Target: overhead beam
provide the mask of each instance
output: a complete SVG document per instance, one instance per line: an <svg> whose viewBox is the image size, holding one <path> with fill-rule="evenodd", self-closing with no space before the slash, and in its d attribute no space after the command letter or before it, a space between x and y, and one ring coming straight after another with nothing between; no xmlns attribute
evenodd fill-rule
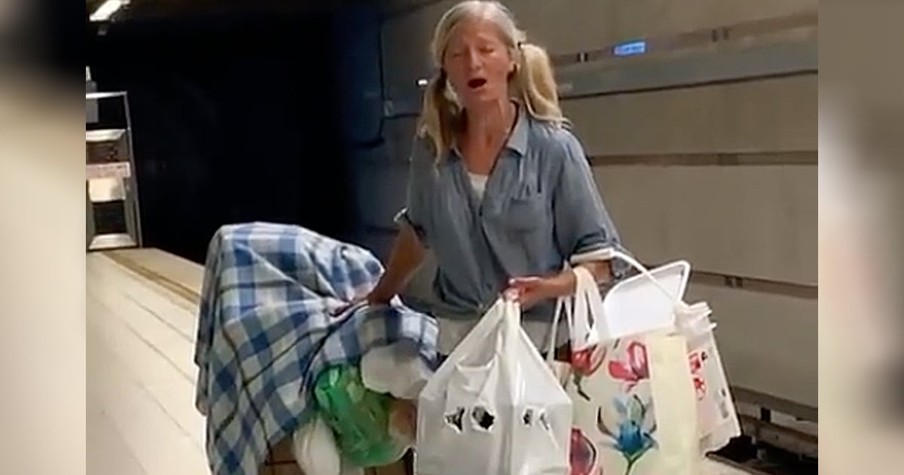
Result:
<svg viewBox="0 0 904 475"><path fill-rule="evenodd" d="M818 74L818 47L815 32L818 25L817 12L803 12L787 16L763 19L656 37L644 38L582 51L554 55L552 59L557 68L557 78L561 100L570 100L608 95L638 93L670 89L685 88L807 74ZM424 77L411 77L406 94L384 101L384 117L391 118L416 116L420 109ZM805 32L794 40L777 41L776 37L791 32ZM757 39L757 44L751 45L751 39ZM766 38L774 38L770 41L759 41Z"/></svg>
<svg viewBox="0 0 904 475"><path fill-rule="evenodd" d="M608 64L604 65L578 64L570 68L566 67L557 74L560 95L563 100L691 87L818 73L818 48L815 41L780 43L743 48L697 51L691 54L640 61L622 65Z"/></svg>

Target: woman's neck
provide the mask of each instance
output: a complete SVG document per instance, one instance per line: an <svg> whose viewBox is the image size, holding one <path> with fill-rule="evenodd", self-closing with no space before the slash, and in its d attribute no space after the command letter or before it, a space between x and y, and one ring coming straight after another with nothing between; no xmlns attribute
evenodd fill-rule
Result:
<svg viewBox="0 0 904 475"><path fill-rule="evenodd" d="M474 145L495 147L499 145L500 140L504 140L511 130L516 112L516 107L511 101L505 100L482 109L468 111L466 127L467 140Z"/></svg>

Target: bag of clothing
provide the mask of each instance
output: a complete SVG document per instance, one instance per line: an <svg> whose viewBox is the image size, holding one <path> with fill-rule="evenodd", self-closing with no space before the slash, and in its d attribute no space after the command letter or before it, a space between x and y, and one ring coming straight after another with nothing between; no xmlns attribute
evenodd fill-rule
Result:
<svg viewBox="0 0 904 475"><path fill-rule="evenodd" d="M565 474L569 472L569 449L573 416L571 401L520 325L520 305L501 298L480 320L428 382L420 395L418 403L416 473L434 475L484 474L514 475Z"/></svg>

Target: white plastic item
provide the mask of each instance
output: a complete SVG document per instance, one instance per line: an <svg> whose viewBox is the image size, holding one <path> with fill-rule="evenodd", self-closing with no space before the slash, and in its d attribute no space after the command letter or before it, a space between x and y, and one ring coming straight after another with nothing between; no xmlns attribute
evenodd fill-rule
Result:
<svg viewBox="0 0 904 475"><path fill-rule="evenodd" d="M428 382L419 396L415 472L420 475L492 474L497 475L564 475L569 473L569 443L573 416L571 401L520 325L520 307L516 302L500 299L480 320Z"/></svg>
<svg viewBox="0 0 904 475"><path fill-rule="evenodd" d="M617 283L610 289L602 303L602 312L605 316L606 329L611 340L655 331L672 330L676 327L676 306L686 291L691 269L687 261L677 261L656 268L645 274L636 275ZM651 282L650 277L656 279Z"/></svg>
<svg viewBox="0 0 904 475"><path fill-rule="evenodd" d="M299 467L305 475L342 475L346 473L343 469L340 456L333 433L322 418L318 414L312 421L298 429L293 435L292 452Z"/></svg>
<svg viewBox="0 0 904 475"><path fill-rule="evenodd" d="M648 271L632 259L630 260L642 269L642 273L619 282L610 289L605 298L601 297L597 283L591 273L583 267L572 268L576 278L576 290L574 295L558 298L554 316L553 333L558 327L557 322L564 312L570 331L571 352L577 353L590 350L601 343L610 343L618 339L650 332L674 329L676 325L675 314L676 308L686 288L690 272L690 265L684 261L679 261ZM619 258L628 256L611 250ZM549 341L555 342L555 333Z"/></svg>
<svg viewBox="0 0 904 475"><path fill-rule="evenodd" d="M689 362L698 410L698 424L701 452L706 453L720 449L728 444L731 439L741 435L741 427L715 339L714 330L716 326L708 319L711 312L706 303L690 305L679 316L679 320L686 323L680 327L688 342Z"/></svg>
<svg viewBox="0 0 904 475"><path fill-rule="evenodd" d="M341 470L340 475L365 475L365 471L363 468L351 465L343 461Z"/></svg>
<svg viewBox="0 0 904 475"><path fill-rule="evenodd" d="M362 358L360 366L363 385L374 392L389 394L399 399L416 400L418 395L432 374L430 369L410 345L403 343L394 344L370 349Z"/></svg>

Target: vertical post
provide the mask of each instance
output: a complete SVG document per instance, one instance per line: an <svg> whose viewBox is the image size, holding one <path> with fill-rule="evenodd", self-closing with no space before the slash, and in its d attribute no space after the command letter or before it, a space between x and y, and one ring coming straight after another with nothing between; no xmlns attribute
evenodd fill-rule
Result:
<svg viewBox="0 0 904 475"><path fill-rule="evenodd" d="M132 228L134 231L136 244L139 248L143 247L143 234L141 226L140 211L137 180L137 165L135 159L130 109L129 104L128 93L124 92L122 97L124 108L126 132L126 136L128 143L129 160L132 171L129 181L129 186L131 189L131 193L127 193L127 199L131 201L131 205L127 210L128 215L132 222Z"/></svg>

